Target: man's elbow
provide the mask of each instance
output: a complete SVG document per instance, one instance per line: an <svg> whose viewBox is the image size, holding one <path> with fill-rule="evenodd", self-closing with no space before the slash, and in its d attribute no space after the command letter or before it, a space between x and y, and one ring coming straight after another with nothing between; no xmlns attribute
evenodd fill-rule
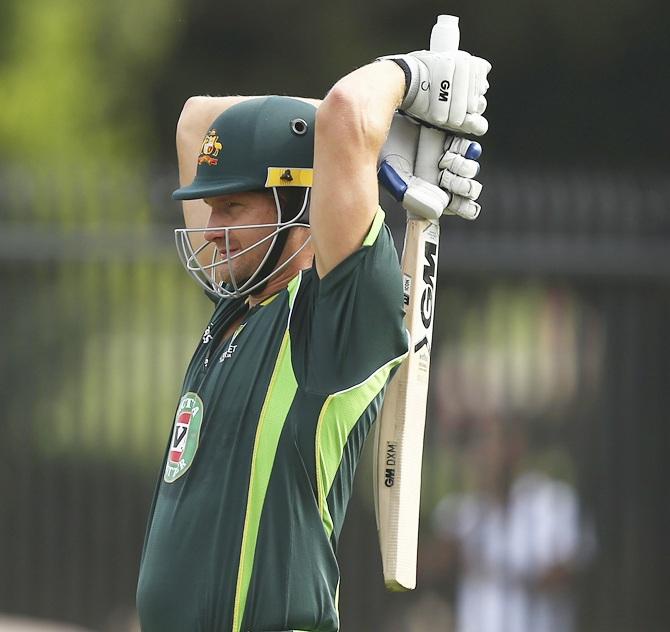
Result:
<svg viewBox="0 0 670 632"><path fill-rule="evenodd" d="M327 140L331 139L339 144L349 143L356 146L377 147L384 143L386 130L377 125L374 113L370 112L369 103L365 101L357 91L355 82L346 77L336 83L330 90L317 111L316 120L316 128L319 135Z"/></svg>

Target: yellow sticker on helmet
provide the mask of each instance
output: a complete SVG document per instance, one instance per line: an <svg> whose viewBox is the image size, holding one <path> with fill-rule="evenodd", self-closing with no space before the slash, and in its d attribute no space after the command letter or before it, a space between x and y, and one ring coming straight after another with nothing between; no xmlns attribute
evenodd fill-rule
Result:
<svg viewBox="0 0 670 632"><path fill-rule="evenodd" d="M311 187L313 182L313 168L307 168L271 167L268 167L268 172L265 187L280 187L284 186L303 187Z"/></svg>

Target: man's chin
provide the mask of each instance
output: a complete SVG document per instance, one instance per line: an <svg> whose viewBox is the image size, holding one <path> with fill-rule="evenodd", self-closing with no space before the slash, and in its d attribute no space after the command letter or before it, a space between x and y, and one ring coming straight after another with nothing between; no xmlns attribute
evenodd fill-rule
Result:
<svg viewBox="0 0 670 632"><path fill-rule="evenodd" d="M219 282L226 286L230 288L237 286L238 288L242 286L248 282L249 278L248 276L240 277L235 276L235 284L233 284L233 277L229 274L224 275L218 275Z"/></svg>

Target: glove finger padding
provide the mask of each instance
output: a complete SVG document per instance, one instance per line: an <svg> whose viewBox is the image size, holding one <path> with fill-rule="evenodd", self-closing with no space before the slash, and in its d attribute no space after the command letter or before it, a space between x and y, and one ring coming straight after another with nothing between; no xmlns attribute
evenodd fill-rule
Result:
<svg viewBox="0 0 670 632"><path fill-rule="evenodd" d="M460 130L463 133L472 134L478 136L484 135L488 129L488 120L479 114L467 114Z"/></svg>
<svg viewBox="0 0 670 632"><path fill-rule="evenodd" d="M451 103L447 123L447 127L455 129L460 129L469 111L468 107L469 95L471 88L470 73L471 75L470 63L471 55L464 51L456 51L455 68L453 74L453 81L450 92L451 96Z"/></svg>
<svg viewBox="0 0 670 632"><path fill-rule="evenodd" d="M470 75L469 77L467 111L471 113L483 113L476 111L479 106L479 99L484 93L480 91L480 87L478 84L478 69L476 63L471 63L469 67ZM477 58L472 57L473 61Z"/></svg>
<svg viewBox="0 0 670 632"><path fill-rule="evenodd" d="M477 70L476 77L477 75L477 89L480 94L485 94L489 88L488 75L492 68L491 63L484 59L479 57L474 56L472 57L473 63Z"/></svg>
<svg viewBox="0 0 670 632"><path fill-rule="evenodd" d="M479 163L473 160L469 160L460 155L449 152L446 152L442 159L440 160L439 167L441 169L447 170L453 174L465 178L473 178L478 175L480 168Z"/></svg>
<svg viewBox="0 0 670 632"><path fill-rule="evenodd" d="M468 99L468 112L483 113L483 110L477 112L480 105L480 100L487 91L489 87L489 83L486 76L491 69L491 64L487 61L478 57L472 56L470 66L470 79Z"/></svg>
<svg viewBox="0 0 670 632"><path fill-rule="evenodd" d="M447 192L435 185L431 184L420 178L412 176L409 181L402 203L403 207L412 215L434 220L442 216L445 209L451 201L452 196Z"/></svg>
<svg viewBox="0 0 670 632"><path fill-rule="evenodd" d="M475 201L481 193L482 187L481 183L471 178L465 178L456 175L447 170L441 172L438 183L441 188L452 194L458 195Z"/></svg>
<svg viewBox="0 0 670 632"><path fill-rule="evenodd" d="M472 56L471 61L471 79L470 90L468 100L468 113L463 123L462 130L464 132L480 136L486 133L488 129L488 122L482 115L486 109L487 105L487 100L484 96L489 87L487 76L492 67L489 62L481 58Z"/></svg>
<svg viewBox="0 0 670 632"><path fill-rule="evenodd" d="M445 152L439 162L438 166L440 170L445 169L458 176L466 178L472 178L476 177L480 170L480 166L477 160L481 155L482 151L481 145L476 142L460 136L448 136L445 143Z"/></svg>
<svg viewBox="0 0 670 632"><path fill-rule="evenodd" d="M481 96L478 101L477 105L473 111L474 114L483 114L483 113L486 109L487 105L487 101L485 97Z"/></svg>
<svg viewBox="0 0 670 632"><path fill-rule="evenodd" d="M469 139L462 136L452 135L448 135L445 140L444 144L445 154L450 152L462 156L471 160L476 160L482 155L482 147L478 142L469 140Z"/></svg>
<svg viewBox="0 0 670 632"><path fill-rule="evenodd" d="M445 214L456 215L468 220L473 220L477 218L481 210L481 206L476 202L470 199L462 197L458 195L453 195L445 210Z"/></svg>
<svg viewBox="0 0 670 632"><path fill-rule="evenodd" d="M477 160L481 155L482 149L479 143L460 136L448 136L445 145L445 152L438 165L441 170L438 182L439 186L450 194L452 198L444 212L459 215L467 219L473 219L479 214L480 206L473 203L481 195L482 187L481 183L473 179L479 172L479 164Z"/></svg>

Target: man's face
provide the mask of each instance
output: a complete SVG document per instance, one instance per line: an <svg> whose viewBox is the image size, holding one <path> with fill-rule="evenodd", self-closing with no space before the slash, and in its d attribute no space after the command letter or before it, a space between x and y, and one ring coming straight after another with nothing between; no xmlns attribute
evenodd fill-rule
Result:
<svg viewBox="0 0 670 632"><path fill-rule="evenodd" d="M274 231L275 227L232 230L228 232L228 245L227 243L224 228L233 228L244 225L273 224L277 223L277 212L272 196L262 192L245 192L204 199L211 208L207 229L204 235L205 240L214 244L222 260L230 258L259 242ZM272 239L267 239L265 242L225 263L217 268L217 280L227 283L231 281L231 267L234 274L235 281L238 286L248 280L257 270L272 243Z"/></svg>

